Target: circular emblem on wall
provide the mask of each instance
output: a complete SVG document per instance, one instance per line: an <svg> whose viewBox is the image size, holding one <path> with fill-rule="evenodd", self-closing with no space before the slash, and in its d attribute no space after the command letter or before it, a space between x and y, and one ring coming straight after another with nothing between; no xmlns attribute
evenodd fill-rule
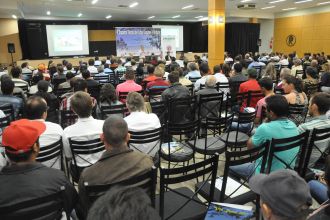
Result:
<svg viewBox="0 0 330 220"><path fill-rule="evenodd" d="M286 40L287 45L291 47L295 45L296 43L296 36L291 34L291 35L288 36Z"/></svg>

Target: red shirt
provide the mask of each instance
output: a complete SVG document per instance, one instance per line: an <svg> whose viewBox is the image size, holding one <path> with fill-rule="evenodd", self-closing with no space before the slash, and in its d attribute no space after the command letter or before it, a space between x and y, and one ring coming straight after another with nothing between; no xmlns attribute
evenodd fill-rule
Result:
<svg viewBox="0 0 330 220"><path fill-rule="evenodd" d="M156 78L155 80L148 83L146 88L148 89L146 90L153 89L164 89L169 87L170 86L169 83L161 78Z"/></svg>
<svg viewBox="0 0 330 220"><path fill-rule="evenodd" d="M243 83L241 83L239 89L239 93L242 93L250 91L261 91L261 89L259 85L257 80L255 79L249 79L249 80ZM253 97L250 102L250 106L247 106L247 101L245 98L244 100L241 107L241 111L246 107L251 107L255 108L257 104L257 102L263 97Z"/></svg>
<svg viewBox="0 0 330 220"><path fill-rule="evenodd" d="M143 81L145 81L150 82L155 80L158 78L154 75L150 75L146 77L146 79L145 77Z"/></svg>

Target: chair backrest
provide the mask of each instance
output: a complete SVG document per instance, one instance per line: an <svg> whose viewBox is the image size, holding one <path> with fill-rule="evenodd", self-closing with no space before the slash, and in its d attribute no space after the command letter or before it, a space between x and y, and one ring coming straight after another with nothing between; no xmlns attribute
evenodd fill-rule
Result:
<svg viewBox="0 0 330 220"><path fill-rule="evenodd" d="M164 102L163 101L159 101L157 102L150 102L152 112L156 114L158 117L162 125L163 124L165 123L166 115L166 107Z"/></svg>
<svg viewBox="0 0 330 220"><path fill-rule="evenodd" d="M289 104L289 114L288 118L293 121L296 125L298 125L305 122L306 117L308 112L308 107L305 105L293 104Z"/></svg>
<svg viewBox="0 0 330 220"><path fill-rule="evenodd" d="M304 70L296 70L295 77L298 78L296 77L302 78L304 73Z"/></svg>
<svg viewBox="0 0 330 220"><path fill-rule="evenodd" d="M64 128L75 123L77 121L78 117L78 115L76 115L73 111L69 110L62 110L60 111L61 119L61 124L62 128Z"/></svg>
<svg viewBox="0 0 330 220"><path fill-rule="evenodd" d="M256 102L264 97L264 94L259 90L254 91L250 90L249 92L248 90L248 95L247 104L248 108L251 104L251 101L254 100L255 102L256 104Z"/></svg>
<svg viewBox="0 0 330 220"><path fill-rule="evenodd" d="M119 92L118 99L121 101L126 101L127 97L129 93L130 92ZM136 92L141 94L142 95L143 95L143 91L142 90L140 91L136 91Z"/></svg>
<svg viewBox="0 0 330 220"><path fill-rule="evenodd" d="M54 86L54 90L56 90L60 84L66 82L66 78L54 78L52 79L52 83Z"/></svg>
<svg viewBox="0 0 330 220"><path fill-rule="evenodd" d="M4 104L0 105L0 111L1 109L8 118L9 116L10 121L16 120L15 119L15 117L14 108L12 104Z"/></svg>
<svg viewBox="0 0 330 220"><path fill-rule="evenodd" d="M138 151L143 152L135 145L154 143L154 146L148 151L150 152L145 152L143 153L150 154L157 146L157 149L160 149L162 142L162 127L156 129L143 131L129 131L130 135L130 139L128 145L131 149L134 149Z"/></svg>
<svg viewBox="0 0 330 220"><path fill-rule="evenodd" d="M195 136L190 134L195 133L198 131L199 125L199 120L194 120L196 121L191 122L176 124L178 123L168 123L167 126L167 131L169 135L182 135Z"/></svg>
<svg viewBox="0 0 330 220"><path fill-rule="evenodd" d="M193 96L194 92L194 84L190 84L192 85L186 85L186 86L190 92L190 95Z"/></svg>
<svg viewBox="0 0 330 220"><path fill-rule="evenodd" d="M85 189L89 200L89 205L93 205L91 204L98 198L103 195L114 186L119 186L117 185L126 186L134 186L139 187L145 190L150 197L151 199L152 206L155 207L155 198L157 179L157 168L153 166L150 170L145 173L141 175L135 176L125 180L123 180L119 182L109 184L99 185L89 185L89 183L88 182L84 182Z"/></svg>
<svg viewBox="0 0 330 220"><path fill-rule="evenodd" d="M199 79L201 79L201 77L189 77L189 79L193 84Z"/></svg>
<svg viewBox="0 0 330 220"><path fill-rule="evenodd" d="M100 75L96 76L97 75L93 76L93 79L97 81L101 84L105 84L110 83L110 80L109 75Z"/></svg>
<svg viewBox="0 0 330 220"><path fill-rule="evenodd" d="M229 82L226 83L222 82L218 82L216 85L216 89L219 91L225 89L229 89L230 85L229 87Z"/></svg>
<svg viewBox="0 0 330 220"><path fill-rule="evenodd" d="M193 121L195 117L196 103L196 99L195 95L190 97L173 99L168 99L167 104L167 121L173 123L185 123L189 121Z"/></svg>
<svg viewBox="0 0 330 220"><path fill-rule="evenodd" d="M61 169L62 171L63 169L63 156L62 158L63 147L62 138L59 139L59 140L47 146L44 146L40 147L40 151L36 160L37 161L41 163L44 163L51 160L56 159L48 166L52 168L58 161L60 161Z"/></svg>
<svg viewBox="0 0 330 220"><path fill-rule="evenodd" d="M101 87L100 89L100 84L92 87L88 87L88 93L97 100L99 100L100 93Z"/></svg>
<svg viewBox="0 0 330 220"><path fill-rule="evenodd" d="M233 114L225 114L227 115L222 115L222 116L217 118L213 117L206 117L205 124L206 125L200 125L211 131L214 135L217 134L221 134L221 133L226 131L228 127L229 126L230 126L234 116Z"/></svg>
<svg viewBox="0 0 330 220"><path fill-rule="evenodd" d="M162 88L152 88L148 90L148 92L149 102L160 101L161 94L168 88L164 87Z"/></svg>
<svg viewBox="0 0 330 220"><path fill-rule="evenodd" d="M210 204L214 197L215 182L217 173L219 155L215 154L214 156L201 162L186 166L178 168L174 168L166 169L160 168L160 197L159 201L160 203L159 210L161 218L163 219L165 218L164 213L164 209L165 191L169 190L187 199L187 201L178 207L174 212L169 214L165 219L169 219L174 216L180 210L187 205L190 201L196 202L202 205L206 205L194 199L204 185L195 191L194 196L188 198L179 193L174 189L170 189L169 185L181 183L191 180L196 179L209 173L206 183L209 179L211 181L210 188L210 192L207 201ZM186 175L182 175L183 172Z"/></svg>
<svg viewBox="0 0 330 220"><path fill-rule="evenodd" d="M14 86L20 88L21 88L25 94L28 93L28 85L20 85L18 86Z"/></svg>
<svg viewBox="0 0 330 220"><path fill-rule="evenodd" d="M228 195L224 194L226 193L227 182L229 175L229 170L231 166L235 166L254 162L255 164L254 172L251 172L250 176L248 178L240 177L245 181L240 185L242 186L246 183L249 178L255 173L256 169L260 164L260 172L263 173L265 169L266 165L267 156L268 156L269 145L269 141L266 141L265 143L258 147L242 151L226 151L225 154L226 159L222 181L222 185L221 190L219 202L223 202L234 194L235 190L232 194Z"/></svg>
<svg viewBox="0 0 330 220"><path fill-rule="evenodd" d="M200 94L198 97L198 117L200 120L205 118L206 117L216 117L216 118L220 117L222 108L223 108L223 98L224 94L222 93L214 93L212 94Z"/></svg>
<svg viewBox="0 0 330 220"><path fill-rule="evenodd" d="M22 202L17 204L13 204L6 206L0 207L0 218L3 219L19 220L22 219L61 219L63 210L65 211L67 220L71 219L70 218L69 207L65 204L67 204L65 196L65 186L60 187L58 192L42 197Z"/></svg>
<svg viewBox="0 0 330 220"><path fill-rule="evenodd" d="M1 131L5 128L10 124L10 116L6 116L1 118L0 119L0 129ZM1 133L2 135L2 132Z"/></svg>
<svg viewBox="0 0 330 220"><path fill-rule="evenodd" d="M316 129L316 128L311 131L312 132L310 138L306 152L306 154L305 159L303 164L304 164L302 171L302 177L305 177L308 167L311 155L313 150L315 150L319 151L321 155L325 152L321 151L316 144L318 143L316 142L324 142L328 144L329 146L330 140L330 128Z"/></svg>
<svg viewBox="0 0 330 220"><path fill-rule="evenodd" d="M121 115L119 116L125 117L125 113L128 111L126 106L125 104L115 105L102 105L101 103L100 108L103 121L104 120L110 115Z"/></svg>
<svg viewBox="0 0 330 220"><path fill-rule="evenodd" d="M71 90L71 88L57 88L54 92L59 99L62 98L60 97L66 93L70 92Z"/></svg>
<svg viewBox="0 0 330 220"><path fill-rule="evenodd" d="M271 141L268 160L266 169L269 174L272 170L273 162L276 161L281 164L282 169L293 169L297 171L301 175L302 173L305 154L307 147L308 138L309 132L308 131L293 137L278 139L272 139ZM286 156L291 153L291 158L282 159L285 153Z"/></svg>

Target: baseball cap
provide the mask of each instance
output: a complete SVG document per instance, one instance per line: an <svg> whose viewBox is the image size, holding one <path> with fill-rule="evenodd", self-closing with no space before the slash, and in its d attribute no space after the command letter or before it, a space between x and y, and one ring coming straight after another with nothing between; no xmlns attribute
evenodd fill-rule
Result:
<svg viewBox="0 0 330 220"><path fill-rule="evenodd" d="M46 68L45 64L42 63L38 65L38 69L42 71L45 71L46 69Z"/></svg>
<svg viewBox="0 0 330 220"><path fill-rule="evenodd" d="M308 185L303 178L302 178L293 170L284 169L282 170L274 171L268 175L264 174L260 174L252 177L249 181L249 185L252 191L260 195L261 199L272 209L273 213L283 217L294 218L298 218L307 214L309 206L312 204L312 199Z"/></svg>
<svg viewBox="0 0 330 220"><path fill-rule="evenodd" d="M29 151L38 138L46 129L46 127L44 123L39 121L33 121L25 119L21 119L13 122L6 128L4 130L2 136L2 146L6 147L8 149L5 149L11 153L23 153Z"/></svg>

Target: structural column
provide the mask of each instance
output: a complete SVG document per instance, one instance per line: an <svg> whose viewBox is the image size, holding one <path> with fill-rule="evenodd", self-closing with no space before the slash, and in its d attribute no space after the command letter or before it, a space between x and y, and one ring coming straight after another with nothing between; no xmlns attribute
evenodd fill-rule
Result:
<svg viewBox="0 0 330 220"><path fill-rule="evenodd" d="M225 0L208 0L208 16L209 20L208 27L208 55L209 65L212 70L213 66L224 62L225 42Z"/></svg>

